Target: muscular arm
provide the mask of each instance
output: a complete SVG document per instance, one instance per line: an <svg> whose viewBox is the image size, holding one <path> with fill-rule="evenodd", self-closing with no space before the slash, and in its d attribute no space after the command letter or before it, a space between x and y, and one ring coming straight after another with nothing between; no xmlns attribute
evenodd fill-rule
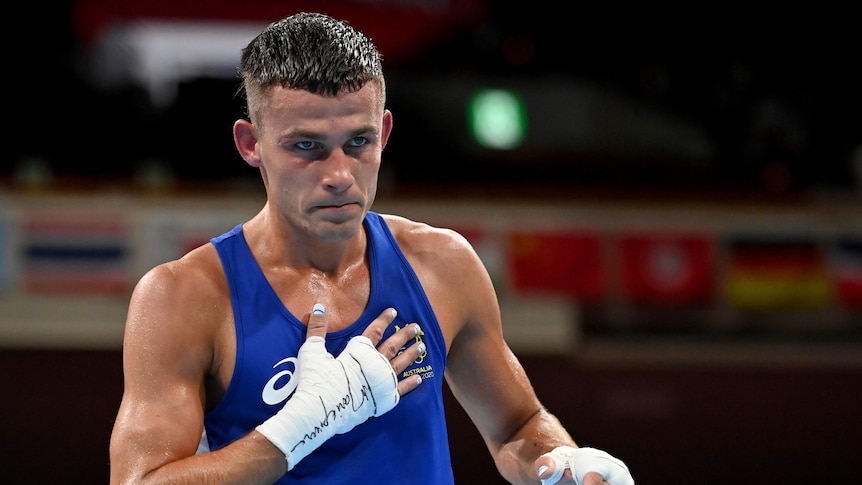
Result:
<svg viewBox="0 0 862 485"><path fill-rule="evenodd" d="M520 363L503 340L501 317L495 291L483 264L468 243L457 235L453 235L446 254L436 259L454 262L448 269L430 273L443 276L431 279L437 294L445 294L445 304L439 305L448 320L445 332L451 335L447 369L447 381L455 396L479 430L502 476L514 484L535 484L539 482L537 467L541 467L543 483L559 485L576 483L586 485L634 485L631 474L623 462L603 451L592 448L579 448L559 420L542 406ZM438 241L437 247L448 247Z"/></svg>
<svg viewBox="0 0 862 485"><path fill-rule="evenodd" d="M447 374L447 380L454 395L479 430L502 476L512 483L537 483L534 461L541 455L560 445L576 446L573 440L556 418L542 406L520 364L507 346L497 344L494 337L485 342L486 337L478 337L461 334L453 344ZM470 340L459 341L463 337Z"/></svg>
<svg viewBox="0 0 862 485"><path fill-rule="evenodd" d="M457 233L420 226L412 227L407 223L400 239L429 296L449 345L446 379L454 395L478 429L504 478L515 484L538 483L534 463L540 455L562 445L575 446L575 442L555 417L544 409L520 363L503 339L500 310L495 290L483 264L469 243ZM393 219L389 224L398 228L399 219Z"/></svg>
<svg viewBox="0 0 862 485"><path fill-rule="evenodd" d="M219 298L219 280L202 268L211 267L205 264L190 269L190 259L200 263L202 254L200 250L179 261L157 267L142 278L132 295L127 318L123 349L124 393L111 439L111 484L136 483L154 484L163 483L271 483L286 471L284 454L256 431L217 452L195 455L203 427L205 400L204 382L208 374L217 371L219 362L215 344L220 324L229 313L229 298Z"/></svg>
<svg viewBox="0 0 862 485"><path fill-rule="evenodd" d="M494 289L482 263L470 256L470 263L465 265L470 276L462 279L468 286L460 291L470 297L464 302L465 322L451 346L447 366L447 381L454 395L479 430L502 476L512 483L538 483L534 463L539 456L561 445L575 446L574 441L557 419L543 407L520 363L503 339L499 307Z"/></svg>

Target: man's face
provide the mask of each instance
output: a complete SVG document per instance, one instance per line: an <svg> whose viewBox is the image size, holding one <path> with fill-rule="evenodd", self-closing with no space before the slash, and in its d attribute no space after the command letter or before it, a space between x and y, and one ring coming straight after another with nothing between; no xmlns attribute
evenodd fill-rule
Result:
<svg viewBox="0 0 862 485"><path fill-rule="evenodd" d="M392 128L391 112L385 111L377 83L367 83L361 90L332 97L276 86L269 93L269 104L256 128L257 142L255 146L270 204L276 205L281 216L292 229L308 233L309 237L333 241L349 239L358 230L375 197L382 154Z"/></svg>

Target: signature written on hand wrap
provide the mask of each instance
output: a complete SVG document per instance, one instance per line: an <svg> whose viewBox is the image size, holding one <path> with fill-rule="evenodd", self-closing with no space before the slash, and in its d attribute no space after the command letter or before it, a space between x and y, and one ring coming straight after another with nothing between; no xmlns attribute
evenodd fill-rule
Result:
<svg viewBox="0 0 862 485"><path fill-rule="evenodd" d="M320 422L304 435L302 439L292 447L292 451L309 441L313 440L322 435L327 439L330 435L330 427L344 425L343 421L339 422L345 412L356 414L365 407L372 406L371 412L367 413L365 417L355 423L347 429L340 430L341 434L348 431L358 424L365 421L368 417L375 415L378 410L373 388L370 384L364 371L357 360L357 366L362 384L359 388L354 390L350 375L341 363L342 373L347 386L347 393L335 402L334 407L330 409L331 403L327 402L327 396L317 394L321 406L322 418ZM337 428L333 434L340 434Z"/></svg>

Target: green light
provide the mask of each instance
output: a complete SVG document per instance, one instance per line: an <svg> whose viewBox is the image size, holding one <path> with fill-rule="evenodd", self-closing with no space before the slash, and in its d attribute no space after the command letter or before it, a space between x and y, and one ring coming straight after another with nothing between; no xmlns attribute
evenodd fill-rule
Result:
<svg viewBox="0 0 862 485"><path fill-rule="evenodd" d="M469 101L468 110L468 122L472 137L480 145L484 147L503 150L516 148L523 142L526 132L526 112L523 102L515 93L506 90L490 89L477 92Z"/></svg>

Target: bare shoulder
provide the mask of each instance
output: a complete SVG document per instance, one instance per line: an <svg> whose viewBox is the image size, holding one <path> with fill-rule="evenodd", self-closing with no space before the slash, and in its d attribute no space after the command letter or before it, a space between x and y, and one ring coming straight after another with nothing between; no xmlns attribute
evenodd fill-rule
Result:
<svg viewBox="0 0 862 485"><path fill-rule="evenodd" d="M212 344L221 323L230 309L229 293L217 254L212 244L205 244L179 259L161 264L148 271L138 282L131 297L127 321L126 340L136 341L140 334L147 334L163 343L176 342L186 346L195 338L199 344Z"/></svg>
<svg viewBox="0 0 862 485"><path fill-rule="evenodd" d="M473 329L468 333L488 335L488 330L499 326L499 311L493 285L483 263L467 239L456 231L410 220L399 216L386 215L385 219L402 251L420 280L438 319L449 349L457 336L461 335L466 328Z"/></svg>
<svg viewBox="0 0 862 485"><path fill-rule="evenodd" d="M210 244L206 244L191 251L179 259L161 264L148 271L139 281L134 291L134 296L157 299L163 302L175 301L194 306L211 299L221 297L227 289L225 279L214 247Z"/></svg>
<svg viewBox="0 0 862 485"><path fill-rule="evenodd" d="M464 264L475 257L475 252L466 238L456 231L448 228L438 227L425 223L412 220L401 216L387 214L383 216L402 250L409 259L435 258L444 257L449 259L456 258L453 262Z"/></svg>

